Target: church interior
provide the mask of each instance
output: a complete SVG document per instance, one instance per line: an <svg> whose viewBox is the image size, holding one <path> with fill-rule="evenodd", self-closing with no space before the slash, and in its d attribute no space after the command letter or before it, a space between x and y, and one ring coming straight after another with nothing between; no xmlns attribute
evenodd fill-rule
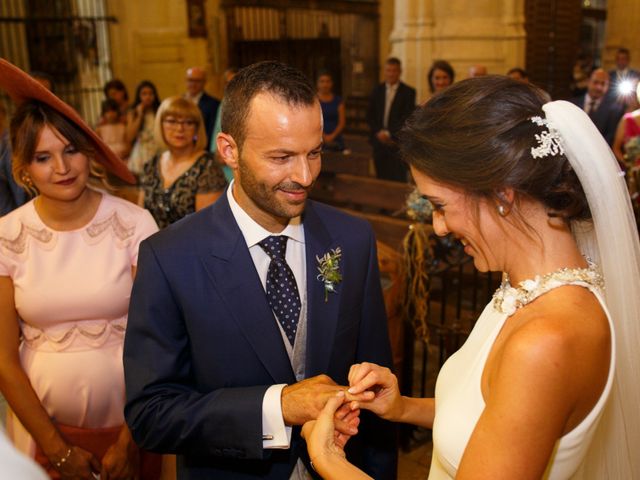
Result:
<svg viewBox="0 0 640 480"><path fill-rule="evenodd" d="M635 32L640 14L640 0L476 0L134 0L3 0L0 4L0 56L28 72L42 72L52 81L54 93L74 107L91 126L99 126L107 81L120 79L131 96L145 79L154 84L160 100L185 92L185 73L193 66L205 72L205 92L218 99L223 98L227 72L264 60L276 60L295 66L315 81L321 72L331 72L334 92L342 97L345 111L344 144L339 150L323 153L323 167L311 197L370 221L375 233L395 371L405 394L431 396L439 368L464 342L480 312L500 281L499 274L478 272L460 244L452 238L435 236L428 216L421 215L419 198L412 198L412 181L398 182L377 177L368 134L367 111L372 90L383 80L386 62L391 56L401 60L401 81L415 88L417 104L423 104L433 95L428 72L434 62L445 59L453 69L456 81L468 78L478 66L491 75L505 75L515 68L526 71L528 81L544 90L553 99L569 99L583 92L592 69L614 70L619 49L626 49L630 68L640 67L640 37ZM400 434L400 479L426 478L430 460L430 431L403 425ZM139 189L116 183L120 196L137 202ZM0 99L10 119L14 106L2 91Z"/></svg>

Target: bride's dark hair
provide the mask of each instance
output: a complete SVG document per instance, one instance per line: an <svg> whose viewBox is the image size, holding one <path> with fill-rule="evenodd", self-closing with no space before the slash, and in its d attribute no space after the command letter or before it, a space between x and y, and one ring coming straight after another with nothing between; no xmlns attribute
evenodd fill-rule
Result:
<svg viewBox="0 0 640 480"><path fill-rule="evenodd" d="M562 218L566 221L590 219L588 204L579 181L565 156L561 154L533 158L530 148L538 146L535 135L547 130L531 121L532 116L545 117L542 106L545 102L542 92L535 87L500 76L484 76L461 81L433 97L423 106L418 108L407 121L400 135L400 149L404 160L420 172L441 183L460 188L469 194L505 203L495 195L507 186L515 190L516 198L523 195L540 202L546 207L549 215Z"/></svg>

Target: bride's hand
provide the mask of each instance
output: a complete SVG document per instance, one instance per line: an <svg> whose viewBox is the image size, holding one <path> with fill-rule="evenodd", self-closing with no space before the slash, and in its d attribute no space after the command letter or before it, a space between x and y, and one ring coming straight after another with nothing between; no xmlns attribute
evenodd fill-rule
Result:
<svg viewBox="0 0 640 480"><path fill-rule="evenodd" d="M305 423L302 430L302 435L306 441L309 454L313 467L319 475L328 480L342 480L346 479L357 480L373 480L368 476L347 461L343 448L350 437L335 430L335 419L340 419L352 425L357 425L359 410L351 410L349 403L344 403L347 399L343 390L328 400L317 419Z"/></svg>
<svg viewBox="0 0 640 480"><path fill-rule="evenodd" d="M344 404L345 396L345 392L341 391L333 397L329 399L320 413L316 420L309 421L304 424L302 430L302 436L306 441L310 458L315 464L321 457L324 462L326 457L336 456L345 458L344 447L351 436L338 432L335 428L335 422L334 418L337 416L350 425L357 428L359 421L358 412L350 409L348 404Z"/></svg>
<svg viewBox="0 0 640 480"><path fill-rule="evenodd" d="M369 410L381 417L388 420L397 421L401 419L404 407L403 401L399 390L397 378L389 369L372 363L355 364L351 367L348 378L350 386L348 394L360 396L360 400L351 402L351 408L359 408Z"/></svg>

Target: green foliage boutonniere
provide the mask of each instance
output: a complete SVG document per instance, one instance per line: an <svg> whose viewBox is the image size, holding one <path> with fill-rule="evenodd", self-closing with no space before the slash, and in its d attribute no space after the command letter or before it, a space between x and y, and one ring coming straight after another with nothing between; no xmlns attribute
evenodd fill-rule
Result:
<svg viewBox="0 0 640 480"><path fill-rule="evenodd" d="M321 257L316 256L319 274L317 275L317 279L323 282L325 291L325 302L328 302L328 293L336 293L336 286L341 282L342 278L339 262L342 254L340 246L328 252Z"/></svg>

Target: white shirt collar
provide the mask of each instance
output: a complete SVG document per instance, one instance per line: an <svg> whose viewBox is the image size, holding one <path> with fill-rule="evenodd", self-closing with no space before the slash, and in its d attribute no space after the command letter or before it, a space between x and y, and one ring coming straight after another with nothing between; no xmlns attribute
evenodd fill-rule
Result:
<svg viewBox="0 0 640 480"><path fill-rule="evenodd" d="M248 249L256 245L265 238L274 234L261 226L246 213L234 198L233 191L235 180L232 180L227 190L227 198L232 213L245 239ZM287 235L292 240L305 244L303 224L300 216L299 216L291 219L283 231L277 235Z"/></svg>
<svg viewBox="0 0 640 480"><path fill-rule="evenodd" d="M385 83L387 89L391 91L396 91L400 83L399 81L392 85L388 83Z"/></svg>
<svg viewBox="0 0 640 480"><path fill-rule="evenodd" d="M586 109L587 105L592 101L594 101L594 107L598 107L600 104L603 98L604 97L601 97L597 99L592 98L587 92L585 95L585 101L584 103Z"/></svg>
<svg viewBox="0 0 640 480"><path fill-rule="evenodd" d="M188 93L189 92L185 93L184 98L185 98L191 101L197 105L202 96L204 92L205 91L202 91L193 97Z"/></svg>

